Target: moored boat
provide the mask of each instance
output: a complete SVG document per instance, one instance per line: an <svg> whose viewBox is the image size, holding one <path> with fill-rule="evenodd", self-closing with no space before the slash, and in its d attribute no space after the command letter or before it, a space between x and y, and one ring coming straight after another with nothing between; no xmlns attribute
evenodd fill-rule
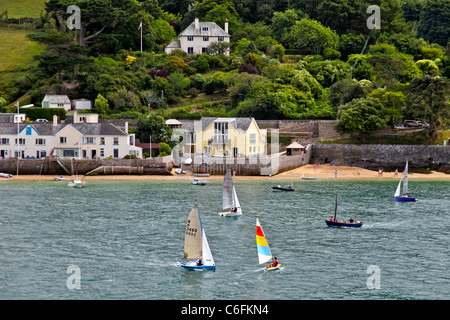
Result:
<svg viewBox="0 0 450 320"><path fill-rule="evenodd" d="M413 202L417 201L417 199L411 196L408 192L408 161L407 161L403 175L405 175L400 180L394 195L394 200L400 202ZM403 185L401 189L401 186L403 180Z"/></svg>
<svg viewBox="0 0 450 320"><path fill-rule="evenodd" d="M278 185L274 187L272 187L272 191L295 191L295 189L292 184L292 182L290 185L284 186Z"/></svg>

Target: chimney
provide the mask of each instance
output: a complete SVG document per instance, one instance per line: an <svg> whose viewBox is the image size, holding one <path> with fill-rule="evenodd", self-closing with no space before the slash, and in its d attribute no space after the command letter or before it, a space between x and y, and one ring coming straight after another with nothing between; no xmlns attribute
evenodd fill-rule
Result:
<svg viewBox="0 0 450 320"><path fill-rule="evenodd" d="M124 128L125 133L128 133L126 134L130 133L128 131L128 124L129 126L128 122L129 121L125 122L125 130Z"/></svg>
<svg viewBox="0 0 450 320"><path fill-rule="evenodd" d="M77 111L74 111L73 114L73 123L76 124L74 123L79 123Z"/></svg>
<svg viewBox="0 0 450 320"><path fill-rule="evenodd" d="M225 28L224 30L228 35L228 19L226 19L224 27Z"/></svg>
<svg viewBox="0 0 450 320"><path fill-rule="evenodd" d="M53 115L53 125L55 128L58 124L58 116L57 115Z"/></svg>
<svg viewBox="0 0 450 320"><path fill-rule="evenodd" d="M195 29L199 29L199 18L197 17L195 17L194 24Z"/></svg>

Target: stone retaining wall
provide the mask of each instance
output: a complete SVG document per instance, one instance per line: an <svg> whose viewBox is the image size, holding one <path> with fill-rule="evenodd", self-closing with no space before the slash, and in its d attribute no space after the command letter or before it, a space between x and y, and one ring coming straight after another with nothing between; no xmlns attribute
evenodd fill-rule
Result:
<svg viewBox="0 0 450 320"><path fill-rule="evenodd" d="M403 169L408 159L410 169L428 169L441 171L450 173L450 147L441 145L432 145L428 146L424 145L360 145L338 144L313 144L310 163L329 163L333 162L337 165L342 165L355 166L370 169L377 169L382 168L385 170Z"/></svg>

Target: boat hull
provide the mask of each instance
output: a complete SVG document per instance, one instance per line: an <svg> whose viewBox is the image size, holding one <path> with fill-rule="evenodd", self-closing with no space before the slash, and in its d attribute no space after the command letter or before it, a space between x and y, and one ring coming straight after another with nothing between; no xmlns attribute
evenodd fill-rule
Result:
<svg viewBox="0 0 450 320"><path fill-rule="evenodd" d="M238 210L237 212L220 212L219 215L223 217L238 217L242 215L242 212Z"/></svg>
<svg viewBox="0 0 450 320"><path fill-rule="evenodd" d="M295 191L295 189L294 188L290 188L276 187L272 187L272 191Z"/></svg>
<svg viewBox="0 0 450 320"><path fill-rule="evenodd" d="M191 261L189 262L180 266L188 270L215 270L217 266L213 265L197 265L196 261Z"/></svg>
<svg viewBox="0 0 450 320"><path fill-rule="evenodd" d="M326 224L331 227L351 227L355 228L360 227L364 224L362 223L347 223L337 222L333 221L325 220Z"/></svg>
<svg viewBox="0 0 450 320"><path fill-rule="evenodd" d="M281 264L277 264L277 266L273 267L275 266L271 266L264 268L264 271L272 271L279 270L281 266Z"/></svg>
<svg viewBox="0 0 450 320"><path fill-rule="evenodd" d="M394 200L400 202L413 202L417 201L417 199L413 197L405 197L401 196L398 196L394 197Z"/></svg>

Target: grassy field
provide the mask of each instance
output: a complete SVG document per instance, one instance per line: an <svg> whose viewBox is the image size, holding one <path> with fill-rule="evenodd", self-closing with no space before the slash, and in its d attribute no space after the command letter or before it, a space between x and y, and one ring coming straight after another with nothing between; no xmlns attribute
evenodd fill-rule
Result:
<svg viewBox="0 0 450 320"><path fill-rule="evenodd" d="M44 9L44 3L48 0L0 0L0 14L6 10L8 11L8 18L22 18L26 17L33 18L37 18L40 16L40 12Z"/></svg>
<svg viewBox="0 0 450 320"><path fill-rule="evenodd" d="M27 29L0 28L0 72L8 70L8 71L12 71L18 67L27 67L33 60L33 56L40 54L44 49L43 45L27 39L26 35L31 31Z"/></svg>

